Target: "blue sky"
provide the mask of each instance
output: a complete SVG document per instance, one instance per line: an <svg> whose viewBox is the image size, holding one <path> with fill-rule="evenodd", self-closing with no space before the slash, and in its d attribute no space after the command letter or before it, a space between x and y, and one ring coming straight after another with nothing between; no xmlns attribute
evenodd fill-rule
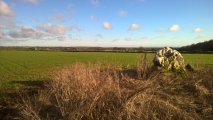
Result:
<svg viewBox="0 0 213 120"><path fill-rule="evenodd" d="M137 47L141 46L146 47L163 47L165 46L178 47L213 39L213 0L0 0L0 46L89 46L112 47Z"/></svg>

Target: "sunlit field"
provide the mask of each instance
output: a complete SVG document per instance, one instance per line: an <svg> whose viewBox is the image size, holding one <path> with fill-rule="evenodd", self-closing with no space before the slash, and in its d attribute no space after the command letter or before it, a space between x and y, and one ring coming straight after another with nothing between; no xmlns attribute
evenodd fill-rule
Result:
<svg viewBox="0 0 213 120"><path fill-rule="evenodd" d="M1 100L0 103L0 116L4 119L10 119L14 118L25 119L110 119L161 119L209 119L213 118L211 114L212 110L212 99L213 97L211 93L213 85L212 76L213 73L212 68L213 63L211 60L213 54L183 54L186 64L190 64L194 69L193 71L186 70L185 77L171 72L153 68L152 61L155 53L149 53L145 59L145 53L127 53L105 52L61 52L27 51L0 51L0 58L1 68L0 75Z"/></svg>
<svg viewBox="0 0 213 120"><path fill-rule="evenodd" d="M72 64L76 62L89 63L93 63L100 62L103 64L107 63L107 64L111 63L112 64L122 64L123 68L128 67L132 67L136 66L138 57L141 55L137 53L133 54L129 53L113 53L91 52L37 52L15 51L1 51L0 54L1 59L0 60L1 65L0 68L1 69L0 74L1 86L6 84L6 87L11 81L38 80L42 80L48 78L50 72L61 67Z"/></svg>
<svg viewBox="0 0 213 120"><path fill-rule="evenodd" d="M121 66L122 67L118 69L126 69L133 68L137 66L139 57L145 53L124 53L102 52L59 52L27 51L1 51L0 54L0 86L1 88L19 85L19 84L14 81L28 81L43 80L48 79L49 76L52 71L61 67L72 64L77 62L88 63L94 63L99 62L103 64L101 65L108 64L117 64ZM192 64L196 66L203 65L211 65L213 64L212 60L213 56L213 54L183 54L186 63ZM149 53L148 58L151 62L154 57L154 53Z"/></svg>
<svg viewBox="0 0 213 120"><path fill-rule="evenodd" d="M213 29L212 0L110 0L65 0L0 0L0 120L213 120Z"/></svg>

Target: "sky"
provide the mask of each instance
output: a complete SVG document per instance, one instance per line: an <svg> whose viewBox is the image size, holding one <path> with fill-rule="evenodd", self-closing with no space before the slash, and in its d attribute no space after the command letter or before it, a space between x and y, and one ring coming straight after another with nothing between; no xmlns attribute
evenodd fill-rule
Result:
<svg viewBox="0 0 213 120"><path fill-rule="evenodd" d="M188 45L213 39L213 0L0 0L0 46L62 46L67 47L71 46L116 47L162 47L166 46L175 47L179 47Z"/></svg>

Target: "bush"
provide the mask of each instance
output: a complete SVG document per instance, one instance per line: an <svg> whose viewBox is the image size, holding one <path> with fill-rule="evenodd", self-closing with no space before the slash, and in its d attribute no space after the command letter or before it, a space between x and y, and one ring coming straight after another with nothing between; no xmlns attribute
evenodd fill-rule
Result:
<svg viewBox="0 0 213 120"><path fill-rule="evenodd" d="M77 63L73 65L65 67L61 70L55 72L52 81L47 83L45 89L39 90L37 94L31 95L25 94L21 95L20 110L23 119L62 119L67 120L74 119L114 119L142 119L147 120L154 119L152 120L179 119L211 119L212 102L210 102L212 97L209 93L212 87L202 83L200 76L196 74L192 77L187 77L185 78L179 77L172 73L162 73L161 71L153 69L150 64L144 57L137 68L132 71L139 77L131 77L128 72L120 71L116 70L115 67L109 65L103 70L100 63L86 65L81 63ZM212 84L209 76L208 82ZM195 103L199 100L199 104ZM193 72L188 74L194 74ZM200 111L201 105L202 109Z"/></svg>

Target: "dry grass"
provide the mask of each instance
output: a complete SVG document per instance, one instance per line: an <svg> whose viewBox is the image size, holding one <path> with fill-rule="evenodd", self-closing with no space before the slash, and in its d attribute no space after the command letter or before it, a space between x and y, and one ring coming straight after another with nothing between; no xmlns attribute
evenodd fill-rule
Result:
<svg viewBox="0 0 213 120"><path fill-rule="evenodd" d="M40 90L35 94L30 96L25 94L21 95L20 109L20 113L23 119L32 119L36 120L43 119L59 119L70 120L89 119L123 120L127 119L162 120L171 120L175 119L179 120L204 119L213 119L212 100L212 92L213 85L212 78L213 70L211 69L204 71L187 72L187 77L183 78L172 73L164 73L153 68L151 62L147 61L146 56L144 59L140 60L138 68L127 71L118 71L114 65L105 66L104 71L101 67L100 63L86 65L81 63L77 63L73 65L64 67L63 70L55 71L52 81L47 83L44 89ZM203 74L208 77L203 78Z"/></svg>

